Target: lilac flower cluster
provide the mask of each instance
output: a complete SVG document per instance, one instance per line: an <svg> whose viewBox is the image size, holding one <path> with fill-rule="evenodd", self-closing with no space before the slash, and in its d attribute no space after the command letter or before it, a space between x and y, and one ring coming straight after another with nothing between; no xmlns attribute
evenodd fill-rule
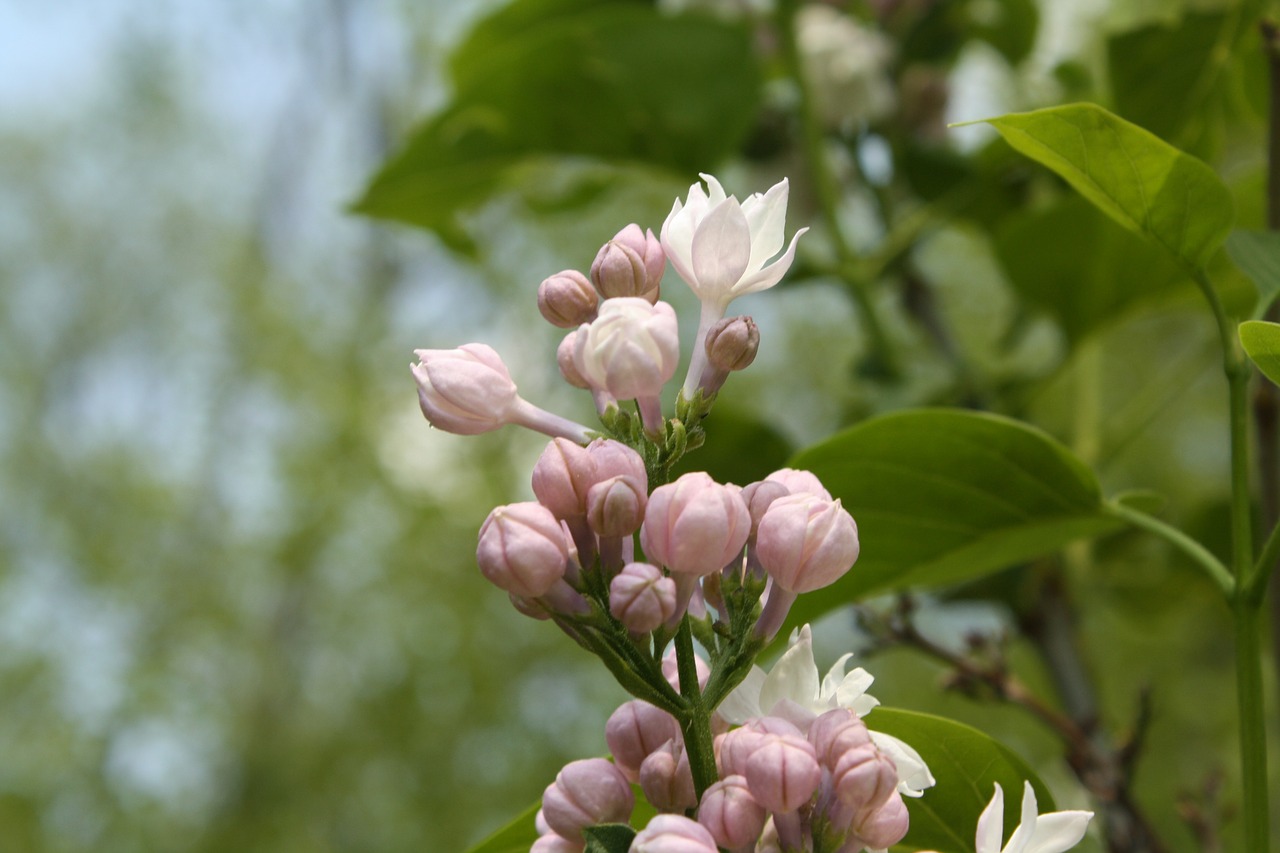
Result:
<svg viewBox="0 0 1280 853"><path fill-rule="evenodd" d="M583 851L587 827L628 822L634 805L633 783L661 814L633 837L631 853L746 851L841 853L889 847L908 828L903 796L916 796L933 781L918 755L903 743L868 732L860 717L876 703L863 694L871 679L861 669L845 675L843 658L818 686L807 626L770 677L752 665L756 656L779 630L798 594L831 585L853 566L860 551L855 521L812 473L784 468L741 488L696 471L671 479L673 463L705 440L702 423L729 374L752 364L761 339L750 317L725 316L733 298L776 285L792 262L799 232L783 252L787 182L740 203L706 175L668 215L659 238L630 224L599 250L588 275L570 270L548 277L537 290L542 317L568 332L556 352L560 372L571 385L591 391L603 427L595 431L524 401L496 351L479 343L452 350L420 350L414 369L422 412L435 427L460 434L479 434L513 422L553 437L532 469L533 500L494 508L480 529L476 554L481 572L525 615L550 621L602 661L636 699L618 708L605 729L614 760L592 759L567 764L544 794L536 853ZM667 260L702 302L695 344L672 418L663 413L661 394L680 364L677 313L658 297Z"/></svg>

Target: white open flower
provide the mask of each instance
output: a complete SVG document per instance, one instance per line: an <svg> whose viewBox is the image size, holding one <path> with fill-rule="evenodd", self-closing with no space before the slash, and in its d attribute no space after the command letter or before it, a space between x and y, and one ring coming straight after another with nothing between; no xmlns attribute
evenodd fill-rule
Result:
<svg viewBox="0 0 1280 853"><path fill-rule="evenodd" d="M852 654L842 655L821 680L813 657L811 628L807 624L791 634L788 649L767 674L759 667L754 667L745 679L718 707L718 713L729 723L739 725L760 716L775 716L784 718L805 730L821 714L837 708L846 708L862 718L880 703L866 692L875 678L859 666L846 674L845 667ZM870 735L877 748L894 762L899 778L898 792L905 796L918 797L936 782L918 752L902 741L884 733L871 731Z"/></svg>
<svg viewBox="0 0 1280 853"><path fill-rule="evenodd" d="M763 194L754 194L742 202L726 194L715 177L701 173L708 189L693 183L684 203L677 199L661 230L661 243L669 261L702 302L702 314L684 390L690 396L699 381L706 358L702 345L711 326L723 317L729 302L739 296L764 290L776 285L792 264L798 239L808 228L798 230L782 255L789 186L785 178Z"/></svg>
<svg viewBox="0 0 1280 853"><path fill-rule="evenodd" d="M1083 837L1093 813L1088 811L1063 811L1038 815L1036 798L1031 783L1024 782L1021 822L1010 838L1008 844L1002 847L1004 814L1003 790L997 782L993 797L979 818L975 840L977 853L1061 853L1075 846Z"/></svg>

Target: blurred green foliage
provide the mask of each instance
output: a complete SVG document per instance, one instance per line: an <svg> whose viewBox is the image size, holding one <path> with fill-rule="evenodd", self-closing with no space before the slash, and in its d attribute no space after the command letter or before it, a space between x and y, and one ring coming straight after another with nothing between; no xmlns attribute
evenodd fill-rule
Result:
<svg viewBox="0 0 1280 853"><path fill-rule="evenodd" d="M983 128L946 131L943 124L1079 100L1097 102L1207 161L1232 193L1238 227L1262 227L1265 75L1250 4L1124 0L1093 11L1073 2L871 2L833 5L894 45L882 74L893 92L892 108L822 128L840 185L841 225L862 261L852 276L834 258L800 143L794 83L784 77L770 20L663 10L636 1L285 5L270 13L178 2L162 14L122 1L98 10L22 11L16 33L35 33L66 76L28 74L48 82L0 114L0 461L0 848L25 851L462 850L529 804L565 761L603 751L603 720L622 696L601 668L549 626L519 617L473 570L474 533L491 505L525 497L539 439L505 432L470 440L429 431L418 414L406 365L412 348L488 340L507 358L526 397L585 420L591 404L557 382L554 333L537 318L532 294L545 274L588 264L599 244L631 220L653 228L699 170L714 170L739 196L792 176L789 229L814 225L791 277L778 290L744 301L765 335L759 363L727 384L695 463L740 483L874 413L924 405L967 405L1028 420L1093 467L1103 494L1150 487L1167 498L1166 516L1225 551L1226 429L1213 326L1174 268ZM1127 531L937 593L922 611L922 629L959 647L973 630L1012 634L1009 665L1056 708L1094 713L1098 731L1124 738L1146 687L1154 708L1135 772L1135 794L1174 851L1201 849L1181 815L1198 808L1214 826L1235 800L1229 628L1209 583L1158 541ZM1052 784L1062 807L1084 806L1058 741L1013 708L938 688L944 670L907 649L889 648L868 661L882 702L965 720L1007 744ZM1055 668L1042 633L1046 589L1068 604L1085 686ZM864 287L903 365L896 378L872 371L854 285ZM863 636L844 609L819 628L821 666ZM432 232L376 228L340 214L376 172L357 209ZM1218 256L1215 280L1249 304L1246 282ZM693 304L672 275L664 291L685 317ZM876 492L851 469L849 488Z"/></svg>

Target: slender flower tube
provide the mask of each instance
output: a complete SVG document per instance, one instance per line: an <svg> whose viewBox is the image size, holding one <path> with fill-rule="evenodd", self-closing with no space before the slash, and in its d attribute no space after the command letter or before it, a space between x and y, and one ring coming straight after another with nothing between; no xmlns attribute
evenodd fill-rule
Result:
<svg viewBox="0 0 1280 853"><path fill-rule="evenodd" d="M661 243L672 266L698 296L702 310L688 374L683 387L684 396L692 398L706 362L704 343L711 327L724 316L727 306L735 297L771 288L780 280L793 262L797 240L808 228L798 230L784 253L775 259L782 247L789 186L786 178L762 194L753 194L744 203L726 194L714 176L700 174L708 189L694 183L684 203L677 199L661 230Z"/></svg>
<svg viewBox="0 0 1280 853"><path fill-rule="evenodd" d="M410 366L418 386L420 406L429 423L447 432L464 435L472 435L491 431L507 423L516 424L552 436L561 436L585 444L591 431L586 427L535 406L520 397L505 365L493 349L483 344L473 343L451 350L414 350L419 362Z"/></svg>

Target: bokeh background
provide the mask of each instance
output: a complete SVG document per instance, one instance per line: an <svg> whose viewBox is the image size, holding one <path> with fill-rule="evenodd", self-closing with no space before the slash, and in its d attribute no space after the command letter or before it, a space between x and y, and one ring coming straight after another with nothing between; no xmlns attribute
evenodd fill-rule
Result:
<svg viewBox="0 0 1280 853"><path fill-rule="evenodd" d="M591 402L558 381L553 356L559 334L538 317L533 296L541 278L565 267L585 269L601 243L631 220L653 229L696 174L637 158L600 177L580 159L514 171L445 226L426 231L353 214L371 179L422 119L451 104L450 56L500 0L156 0L5 0L0 12L0 850L27 851L460 851L533 801L565 760L603 752L602 721L623 695L601 668L549 626L522 618L473 569L474 533L492 505L528 497L528 471L543 441L510 429L469 440L427 430L407 371L412 349L487 340L506 357L526 398L587 421ZM979 127L945 131L944 123L1083 98L1109 103L1136 121L1178 113L1156 131L1208 158L1233 185L1245 224L1261 222L1262 64L1256 43L1241 35L1194 104L1175 56L1206 54L1242 9L1234 2L1159 0L909 0L827 5L875 34L834 68L832 138L848 241L873 254L910 214L931 212L883 270L874 296L904 368L889 378L870 352L851 290L823 271L829 247L769 29L745 23L760 5L685 1L662 13L747 27L761 67L760 107L732 147L705 164L741 196L794 175L788 230L814 224L791 284L741 304L762 326L765 350L749 374L732 379L709 426L713 464L743 481L845 424L905 404L977 404L1036 420L1098 466L1109 491L1141 484L1166 493L1172 515L1214 542L1223 535L1226 448L1212 328L1186 288L1101 307L1044 311L992 223L1066 196ZM975 630L1014 634L1046 576L1066 587L1098 715L1118 733L1133 723L1139 687L1152 687L1155 709L1138 790L1177 850L1200 849L1178 813L1181 797L1214 814L1202 791L1233 775L1229 630L1209 587L1152 541L1115 538L923 603L926 627L946 643ZM903 649L870 657L882 701L970 720L1028 757L1070 807L1084 803L1053 738L1015 709L941 691L940 668ZM819 626L819 665L868 642L851 609ZM1031 642L1014 640L1009 652L1022 677L1052 698L1057 683ZM968 181L1017 195L996 213L964 207ZM687 317L694 304L672 275L663 288ZM1027 237L1038 261L1057 240L1053 228Z"/></svg>

